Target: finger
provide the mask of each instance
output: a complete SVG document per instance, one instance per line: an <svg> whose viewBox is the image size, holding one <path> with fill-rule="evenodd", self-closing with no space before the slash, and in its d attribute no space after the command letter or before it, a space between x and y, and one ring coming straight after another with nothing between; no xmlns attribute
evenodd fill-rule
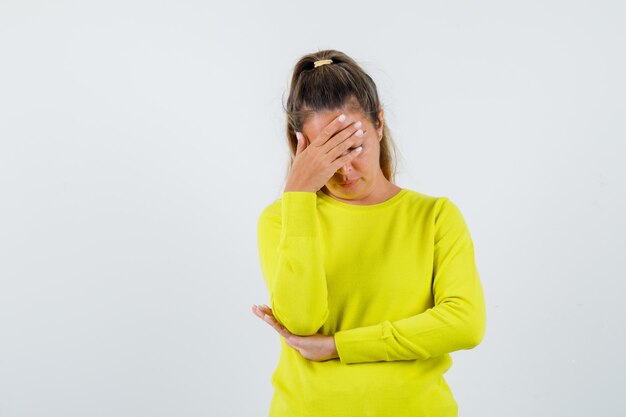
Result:
<svg viewBox="0 0 626 417"><path fill-rule="evenodd" d="M263 314L263 320L264 320L278 331L282 330L281 326L279 325L273 317L267 314Z"/></svg>
<svg viewBox="0 0 626 417"><path fill-rule="evenodd" d="M262 311L272 311L271 307L265 304L262 304L258 305L254 304L253 306Z"/></svg>
<svg viewBox="0 0 626 417"><path fill-rule="evenodd" d="M335 158L342 157L349 154L352 151L363 144L364 140L363 135L357 136L355 132L351 137L339 144L332 150L327 155L331 158Z"/></svg>
<svg viewBox="0 0 626 417"><path fill-rule="evenodd" d="M263 305L259 306L259 308L262 313L267 314L274 318L275 319L273 312L271 308L265 305Z"/></svg>
<svg viewBox="0 0 626 417"><path fill-rule="evenodd" d="M254 314L260 318L263 319L265 313L260 310L258 306L254 305L251 309Z"/></svg>
<svg viewBox="0 0 626 417"><path fill-rule="evenodd" d="M305 149L307 145L304 136L301 132L296 132L297 144L296 151L296 155L298 155Z"/></svg>
<svg viewBox="0 0 626 417"><path fill-rule="evenodd" d="M263 314L267 314L270 313L267 308L262 305L259 305L255 307Z"/></svg>
<svg viewBox="0 0 626 417"><path fill-rule="evenodd" d="M333 169L337 170L342 166L344 165L357 156L362 152L362 146L358 146L358 147L354 149L347 154L343 156L336 159L333 164Z"/></svg>
<svg viewBox="0 0 626 417"><path fill-rule="evenodd" d="M285 338L289 338L294 335L290 332L276 320L271 311L271 308L265 305L260 306L256 306L260 314L256 314L260 317L274 328L278 332Z"/></svg>
<svg viewBox="0 0 626 417"><path fill-rule="evenodd" d="M271 316L262 311L259 307L260 306L255 306L251 309L253 309L254 314L258 316L261 319L269 324L274 328L277 324L276 320Z"/></svg>
<svg viewBox="0 0 626 417"><path fill-rule="evenodd" d="M271 309L269 312L265 309L260 306L254 305L252 308L253 313L265 321L265 315L270 315L275 321L275 319L271 313Z"/></svg>
<svg viewBox="0 0 626 417"><path fill-rule="evenodd" d="M291 336L292 334L275 320L272 316L265 314L264 316L264 320L269 324L280 334L284 337L287 338Z"/></svg>
<svg viewBox="0 0 626 417"><path fill-rule="evenodd" d="M362 122L358 121L350 125L338 133L325 144L323 151L330 157L334 159L346 149L358 142L362 142L365 131L361 127L361 123Z"/></svg>
<svg viewBox="0 0 626 417"><path fill-rule="evenodd" d="M277 330L277 331L290 333L279 323L271 313L271 309L266 306L258 306L254 305L253 309L256 309L255 314L265 321ZM269 311L270 314L268 314L268 309Z"/></svg>
<svg viewBox="0 0 626 417"><path fill-rule="evenodd" d="M341 115L337 117L326 126L322 130L319 135L316 139L314 143L318 146L322 146L326 144L328 140L334 137L336 133L343 129L347 126L349 122L345 114L341 114Z"/></svg>

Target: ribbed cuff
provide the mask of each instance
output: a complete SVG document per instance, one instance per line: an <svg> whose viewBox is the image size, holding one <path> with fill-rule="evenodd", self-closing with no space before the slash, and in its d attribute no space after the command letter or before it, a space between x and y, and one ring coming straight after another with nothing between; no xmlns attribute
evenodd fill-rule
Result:
<svg viewBox="0 0 626 417"><path fill-rule="evenodd" d="M382 323L375 325L339 331L334 334L335 342L340 361L345 364L355 363L382 361L388 360L387 354L384 341L384 328Z"/></svg>
<svg viewBox="0 0 626 417"><path fill-rule="evenodd" d="M309 236L318 234L317 223L317 196L315 192L293 191L282 193L282 204L281 208L282 212L283 236Z"/></svg>

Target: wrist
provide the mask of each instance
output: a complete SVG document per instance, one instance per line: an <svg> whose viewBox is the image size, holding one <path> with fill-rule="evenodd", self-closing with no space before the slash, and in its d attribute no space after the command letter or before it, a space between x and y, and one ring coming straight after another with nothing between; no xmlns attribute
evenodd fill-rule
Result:
<svg viewBox="0 0 626 417"><path fill-rule="evenodd" d="M288 183L285 187L284 191L282 192L315 192L318 190L311 190L310 187L306 187L301 185L293 184Z"/></svg>

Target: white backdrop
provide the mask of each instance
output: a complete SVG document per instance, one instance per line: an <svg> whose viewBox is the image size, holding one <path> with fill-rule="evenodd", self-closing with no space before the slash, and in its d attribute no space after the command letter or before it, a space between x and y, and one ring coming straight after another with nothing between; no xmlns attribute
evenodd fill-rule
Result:
<svg viewBox="0 0 626 417"><path fill-rule="evenodd" d="M621 1L568 1L306 2L120 1L99 2L0 0L0 417L145 416L267 416L272 390L270 380L280 349L279 335L249 311L251 304L269 302L257 257L256 228L259 212L280 195L288 160L282 109L293 65L304 54L321 49L338 49L356 58L377 82L391 130L402 155L398 185L435 196L447 196L459 206L471 231L487 304L487 332L477 349L452 353L454 364L446 376L463 416L614 416L623 410L623 391L626 386L624 272L620 260L626 249L624 142L626 130L626 6Z"/></svg>

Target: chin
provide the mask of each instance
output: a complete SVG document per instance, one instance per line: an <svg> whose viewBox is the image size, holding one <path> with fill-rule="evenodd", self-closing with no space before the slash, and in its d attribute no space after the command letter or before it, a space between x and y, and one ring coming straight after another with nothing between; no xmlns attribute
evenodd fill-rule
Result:
<svg viewBox="0 0 626 417"><path fill-rule="evenodd" d="M357 198L361 196L362 192L362 187L357 185L357 187L345 187L341 185L337 184L331 188L332 193L340 197L348 199L353 198Z"/></svg>

